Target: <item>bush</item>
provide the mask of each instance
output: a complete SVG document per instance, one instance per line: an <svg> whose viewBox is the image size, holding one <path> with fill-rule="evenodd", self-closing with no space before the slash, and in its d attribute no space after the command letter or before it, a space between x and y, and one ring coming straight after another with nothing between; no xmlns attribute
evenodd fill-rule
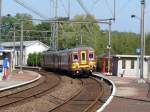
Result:
<svg viewBox="0 0 150 112"><path fill-rule="evenodd" d="M31 53L28 55L27 64L29 66L40 66L41 64L40 63L41 53Z"/></svg>

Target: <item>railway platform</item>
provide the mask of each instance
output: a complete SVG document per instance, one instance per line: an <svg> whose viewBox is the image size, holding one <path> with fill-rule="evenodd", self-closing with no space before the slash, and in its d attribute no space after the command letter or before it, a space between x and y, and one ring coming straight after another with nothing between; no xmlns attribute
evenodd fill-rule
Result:
<svg viewBox="0 0 150 112"><path fill-rule="evenodd" d="M103 111L104 112L149 112L150 110L150 84L148 83L138 83L138 79L136 78L130 78L120 77L110 76L106 76L106 77L114 82L116 87L116 92L113 99L112 100L106 107Z"/></svg>
<svg viewBox="0 0 150 112"><path fill-rule="evenodd" d="M19 74L19 71L18 70L14 70L12 73L12 74L9 75L7 79L3 80L0 81L0 91L2 91L6 90L20 86L22 86L33 82L37 80L41 77L38 73L30 71L28 71L24 70L23 73L24 74Z"/></svg>

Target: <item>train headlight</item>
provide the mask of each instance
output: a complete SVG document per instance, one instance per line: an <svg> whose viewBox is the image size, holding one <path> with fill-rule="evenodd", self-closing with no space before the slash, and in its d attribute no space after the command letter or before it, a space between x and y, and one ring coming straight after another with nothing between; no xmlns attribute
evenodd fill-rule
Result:
<svg viewBox="0 0 150 112"><path fill-rule="evenodd" d="M90 67L93 67L93 63L91 62L89 63Z"/></svg>
<svg viewBox="0 0 150 112"><path fill-rule="evenodd" d="M76 69L79 68L79 63L73 63L72 65L72 69Z"/></svg>
<svg viewBox="0 0 150 112"><path fill-rule="evenodd" d="M95 62L90 62L89 64L90 68L96 68Z"/></svg>

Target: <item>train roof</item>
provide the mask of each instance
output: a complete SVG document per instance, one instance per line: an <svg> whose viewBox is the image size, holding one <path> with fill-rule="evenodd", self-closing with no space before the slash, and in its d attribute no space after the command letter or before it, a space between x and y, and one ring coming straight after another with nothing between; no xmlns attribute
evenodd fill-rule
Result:
<svg viewBox="0 0 150 112"><path fill-rule="evenodd" d="M94 49L90 47L79 47L81 46L77 47L67 50L69 51L73 51L80 50L84 50L88 49L89 50L94 51Z"/></svg>
<svg viewBox="0 0 150 112"><path fill-rule="evenodd" d="M61 53L70 52L74 52L80 50L87 50L87 49L91 51L94 51L94 49L90 47L86 47L81 46L77 47L69 49L61 50L57 51L53 50L50 49L44 52L45 53Z"/></svg>

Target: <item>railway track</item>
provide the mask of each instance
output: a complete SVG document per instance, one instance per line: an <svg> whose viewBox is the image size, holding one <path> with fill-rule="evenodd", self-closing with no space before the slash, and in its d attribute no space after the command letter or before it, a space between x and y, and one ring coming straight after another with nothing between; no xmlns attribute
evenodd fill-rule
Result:
<svg viewBox="0 0 150 112"><path fill-rule="evenodd" d="M52 74L52 72L50 76L48 72L42 72L44 71L40 72L40 74L42 74L45 78L45 80L40 84L31 88L27 89L24 90L17 93L10 94L0 97L0 110L13 106L21 105L21 104L40 97L44 95L48 92L52 90L52 88L56 87L61 81L61 80L60 76ZM10 91L11 93L11 90Z"/></svg>
<svg viewBox="0 0 150 112"><path fill-rule="evenodd" d="M36 110L36 112L84 112L92 112L97 110L103 102L102 97L106 91L104 91L103 85L101 81L97 79L92 77L88 78L74 79L69 78L70 82L67 80L70 83L63 84L61 83L66 81L62 81L62 77L53 73L52 72L50 76L48 72L45 72L41 71L40 74L41 74L45 77L45 81L44 81L40 84L32 88L26 89L17 93L9 94L5 96L0 97L0 112L4 110L9 108L9 112L11 112L11 108L16 108L14 112L24 112L23 110L18 108L22 108L21 106L26 109L31 106L32 108L32 104L33 104L35 109L30 109L27 111L32 111ZM70 92L72 88L68 88L68 90L64 90L65 88L68 84L72 85L69 87L72 87L77 84L71 81L75 81L79 82L81 86L69 95L65 95ZM38 107L34 105L34 103L30 103L30 102L37 102ZM56 87L57 85L57 89L51 89ZM45 99L47 100L43 103L44 99ZM49 104L46 107L45 104ZM43 98L43 96L47 97ZM43 104L41 104L42 101ZM59 86L62 85L64 86ZM58 90L61 89L63 90ZM36 100L39 99L41 100ZM25 105L27 104L28 106ZM43 108L45 109L40 109Z"/></svg>
<svg viewBox="0 0 150 112"><path fill-rule="evenodd" d="M100 82L97 80L91 77L89 78L81 79L81 80L83 83L83 87L82 91L75 96L69 100L68 100L61 105L60 105L57 107L50 110L48 111L51 112L91 112L96 111L97 107L97 106L99 106L101 101L100 100L103 94L104 93L103 88ZM98 105L96 104L98 103Z"/></svg>

